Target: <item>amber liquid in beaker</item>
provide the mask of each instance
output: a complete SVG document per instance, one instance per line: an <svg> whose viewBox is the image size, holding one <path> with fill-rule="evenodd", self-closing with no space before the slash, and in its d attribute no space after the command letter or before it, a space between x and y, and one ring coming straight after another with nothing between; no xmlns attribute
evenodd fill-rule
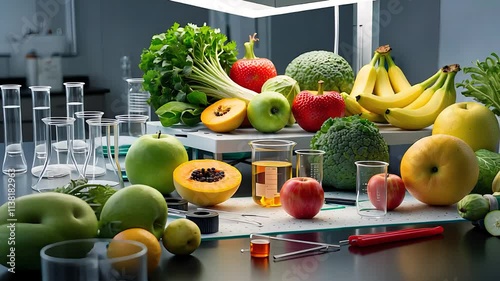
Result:
<svg viewBox="0 0 500 281"><path fill-rule="evenodd" d="M252 257L260 257L258 258L268 257L270 253L270 243L268 240L264 239L254 239L250 241L250 253Z"/></svg>
<svg viewBox="0 0 500 281"><path fill-rule="evenodd" d="M265 207L281 206L279 191L283 185L292 175L292 163L284 161L256 161L252 163L252 185L253 189L252 192L253 200L258 204Z"/></svg>

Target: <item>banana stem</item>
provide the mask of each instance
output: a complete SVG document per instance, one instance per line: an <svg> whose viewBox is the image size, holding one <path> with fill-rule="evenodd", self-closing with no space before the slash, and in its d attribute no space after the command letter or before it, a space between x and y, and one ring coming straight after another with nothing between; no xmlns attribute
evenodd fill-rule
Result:
<svg viewBox="0 0 500 281"><path fill-rule="evenodd" d="M392 67L396 66L389 52L386 56L385 55L387 61L388 67Z"/></svg>
<svg viewBox="0 0 500 281"><path fill-rule="evenodd" d="M436 81L431 87L431 89L435 91L436 90L442 87L448 76L448 72L447 72L442 69L439 77Z"/></svg>
<svg viewBox="0 0 500 281"><path fill-rule="evenodd" d="M385 69L385 55L381 55L379 59L378 66L380 67L384 67Z"/></svg>
<svg viewBox="0 0 500 281"><path fill-rule="evenodd" d="M439 71L438 71L432 76L426 80L418 84L425 88L427 88L438 79L442 72L441 68Z"/></svg>
<svg viewBox="0 0 500 281"><path fill-rule="evenodd" d="M379 59L380 55L378 52L375 52L373 57L371 61L370 60L370 65L373 66L375 66L377 63Z"/></svg>
<svg viewBox="0 0 500 281"><path fill-rule="evenodd" d="M324 90L323 88L324 81L320 80L319 82L318 80L318 89L316 95L318 95L318 96L323 94Z"/></svg>

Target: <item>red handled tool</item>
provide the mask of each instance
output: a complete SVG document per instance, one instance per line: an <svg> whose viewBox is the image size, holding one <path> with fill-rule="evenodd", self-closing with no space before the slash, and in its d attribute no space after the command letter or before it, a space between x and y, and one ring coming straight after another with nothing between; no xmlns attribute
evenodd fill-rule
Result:
<svg viewBox="0 0 500 281"><path fill-rule="evenodd" d="M405 229L401 230L384 232L349 236L348 240L344 240L340 241L340 245L344 245L348 244L352 246L362 247L382 244L386 243L406 240L437 235L443 233L443 226L436 226L438 227L425 228L421 228Z"/></svg>

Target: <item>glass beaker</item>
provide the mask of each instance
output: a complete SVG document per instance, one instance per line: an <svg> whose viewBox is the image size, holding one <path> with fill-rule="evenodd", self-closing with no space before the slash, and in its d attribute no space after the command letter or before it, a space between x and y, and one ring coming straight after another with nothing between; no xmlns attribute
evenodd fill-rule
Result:
<svg viewBox="0 0 500 281"><path fill-rule="evenodd" d="M132 114L145 115L151 118L151 107L147 102L150 96L149 92L144 90L143 86L144 78L130 78L126 80L128 84L128 114Z"/></svg>
<svg viewBox="0 0 500 281"><path fill-rule="evenodd" d="M119 151L120 163L123 175L125 172L126 168L125 165L125 157L131 145L140 137L146 134L146 123L150 116L135 114L116 115L115 117L118 121L119 141L119 146L118 144Z"/></svg>
<svg viewBox="0 0 500 281"><path fill-rule="evenodd" d="M300 149L295 151L296 157L296 177L310 177L316 179L321 185L323 177L323 159L325 151L321 150L307 149Z"/></svg>
<svg viewBox="0 0 500 281"><path fill-rule="evenodd" d="M47 152L46 153L47 131L47 125L41 120L51 116L50 99L50 86L31 86L32 99L33 121L33 133L34 151L31 172L34 176L38 177L40 174L44 164Z"/></svg>
<svg viewBox="0 0 500 281"><path fill-rule="evenodd" d="M76 118L66 117L48 117L41 119L46 125L46 157L42 168L38 178L32 188L38 191L49 191L68 184L71 180L75 180L83 178L82 173L78 167L74 157L72 148L73 136L73 126Z"/></svg>
<svg viewBox="0 0 500 281"><path fill-rule="evenodd" d="M387 214L387 190L388 164L387 162L366 160L368 161L356 161L355 164L357 169L356 184L356 201L357 211L360 216L364 217L381 218Z"/></svg>
<svg viewBox="0 0 500 281"><path fill-rule="evenodd" d="M90 142L90 138L86 137L90 135L89 130L83 130L85 131L85 135L84 139L86 140L85 150L82 149L75 153L75 158L78 165L83 172L83 165L84 165L89 152ZM101 119L104 114L104 112L100 111L79 111L74 113L77 120L82 119L84 123L84 127L86 123L86 120L91 119Z"/></svg>
<svg viewBox="0 0 500 281"><path fill-rule="evenodd" d="M252 197L255 203L264 207L281 206L280 197L279 193L283 184L292 177L292 167L293 147L297 144L293 141L285 140L256 140L249 143L252 150Z"/></svg>
<svg viewBox="0 0 500 281"><path fill-rule="evenodd" d="M84 111L84 82L67 82L62 84L65 86L66 94L66 107L67 117L76 118L75 113L78 112ZM73 152L78 164L83 164L87 151L86 141L85 134L85 123L83 119L79 118L74 121L74 131Z"/></svg>
<svg viewBox="0 0 500 281"><path fill-rule="evenodd" d="M4 128L5 150L2 170L4 174L21 173L25 173L27 170L26 160L22 144L23 144L22 130L21 107L20 89L22 85L7 84L0 86L2 93L3 117Z"/></svg>
<svg viewBox="0 0 500 281"><path fill-rule="evenodd" d="M118 149L112 149L112 147L118 147L118 141L119 137L118 128L118 120L106 118L98 118L94 119L89 119L86 121L89 126L90 135L89 136L90 143L89 152L83 168L83 172L89 183L102 184L112 186L124 187L118 153Z"/></svg>

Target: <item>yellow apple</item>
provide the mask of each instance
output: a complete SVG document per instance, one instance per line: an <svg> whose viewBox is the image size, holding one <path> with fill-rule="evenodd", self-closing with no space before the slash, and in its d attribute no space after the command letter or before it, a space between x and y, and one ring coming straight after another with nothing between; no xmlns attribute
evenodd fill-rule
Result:
<svg viewBox="0 0 500 281"><path fill-rule="evenodd" d="M456 203L472 191L478 179L479 171L479 166L477 158L471 147L458 137L442 134L437 134L422 138L410 146L401 159L400 168L400 173L406 188L413 197L422 202L431 205L435 205L448 206Z"/></svg>
<svg viewBox="0 0 500 281"><path fill-rule="evenodd" d="M432 134L446 134L458 137L467 143L475 151L481 148L496 152L500 139L500 130L497 118L494 113L485 106L477 102L470 101L468 102L461 102L450 105L441 112L436 119L433 126Z"/></svg>

